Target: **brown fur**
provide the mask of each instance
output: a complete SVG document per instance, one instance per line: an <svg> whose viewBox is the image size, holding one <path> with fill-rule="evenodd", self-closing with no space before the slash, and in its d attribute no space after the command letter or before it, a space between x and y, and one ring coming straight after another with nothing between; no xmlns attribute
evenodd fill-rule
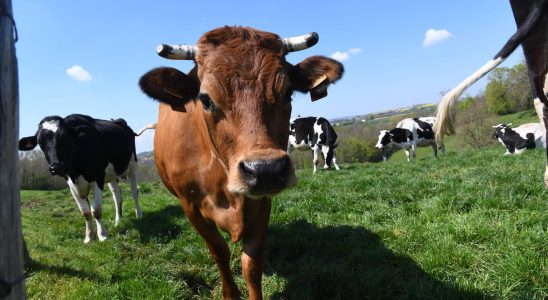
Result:
<svg viewBox="0 0 548 300"><path fill-rule="evenodd" d="M304 92L309 91L311 82L319 76L326 75L332 84L342 76L342 65L328 58L315 56L294 67L286 61L279 36L247 27L223 27L207 32L199 39L195 68L187 75L168 68L152 70L141 78L140 85L146 94L161 101L154 143L155 157L159 174L166 187L179 198L185 214L205 240L221 274L224 298L237 298L241 295L232 276L229 265L230 251L216 227L229 233L233 242L243 241L242 273L246 281L250 299L261 299L262 256L271 203L270 197L295 183L296 179L291 164L280 175L284 184L270 185L259 191L255 191L248 184L242 171L242 163L253 162L264 163L287 160L288 125L291 112L290 96L294 89ZM215 109L205 110L200 101L189 101L195 99L198 92L209 95ZM173 104L184 104L186 113L172 108Z"/></svg>

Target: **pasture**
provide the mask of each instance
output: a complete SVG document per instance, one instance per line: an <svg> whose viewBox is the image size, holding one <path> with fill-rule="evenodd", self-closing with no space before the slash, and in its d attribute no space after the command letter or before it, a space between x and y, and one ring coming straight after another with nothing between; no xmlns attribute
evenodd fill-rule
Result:
<svg viewBox="0 0 548 300"><path fill-rule="evenodd" d="M545 160L543 151L530 151L520 156L502 157L503 149L499 147L454 152L450 147L447 156L436 160L430 155L418 155L417 161L368 164L341 164L341 171L320 171L315 176L308 170L298 170L299 185L274 198L267 240L265 272L263 279L263 293L267 299L362 299L366 298L463 299L483 298L512 299L546 299L548 295L548 193L542 184ZM67 189L56 191L22 191L23 232L34 263L28 271L27 292L31 299L221 299L219 275L202 240L184 217L177 199L167 192L160 182L139 184L144 218L135 220L128 185L123 183L124 216L120 225L114 228L114 208L109 191L104 194L104 222L110 238L102 243L95 240L89 245L82 244L84 221ZM232 267L241 290L247 291L240 270L240 244L230 244Z"/></svg>

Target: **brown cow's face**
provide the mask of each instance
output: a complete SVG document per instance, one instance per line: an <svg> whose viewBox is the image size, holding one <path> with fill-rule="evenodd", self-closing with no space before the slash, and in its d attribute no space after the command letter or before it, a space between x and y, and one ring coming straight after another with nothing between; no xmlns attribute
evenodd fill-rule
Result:
<svg viewBox="0 0 548 300"><path fill-rule="evenodd" d="M153 70L142 77L140 83L143 90L152 97L179 107L188 99L200 100L199 111L190 113L198 113L203 116L215 153L226 167L228 180L227 185L230 192L244 194L254 199L275 194L296 182L294 171L289 157L285 151L288 140L288 127L291 111L291 95L295 89L302 92L312 91L316 87L320 90L312 95L324 95L328 84L339 79L342 74L342 64L324 57L312 57L295 66L287 63L280 39L277 35L249 28L225 27L206 33L198 42L198 53L195 58L196 68L188 75L166 68ZM179 99L170 99L177 94Z"/></svg>
<svg viewBox="0 0 548 300"><path fill-rule="evenodd" d="M284 188L295 183L295 175L289 157L285 151L288 138L287 126L291 112L291 105L288 69L278 37L272 34L256 36L257 40L251 39L236 39L229 33L222 31L208 33L200 40L198 53L196 57L197 73L200 83L199 98L204 109L204 117L215 148L228 169L228 187L231 192L244 193L252 197L276 194ZM267 44L271 47L261 47L260 44Z"/></svg>

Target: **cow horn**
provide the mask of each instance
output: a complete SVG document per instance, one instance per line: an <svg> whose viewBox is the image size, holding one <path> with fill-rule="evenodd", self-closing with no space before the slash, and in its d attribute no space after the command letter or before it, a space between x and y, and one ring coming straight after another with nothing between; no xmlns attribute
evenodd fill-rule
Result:
<svg viewBox="0 0 548 300"><path fill-rule="evenodd" d="M312 32L307 34L299 36L287 38L283 38L282 41L284 50L286 53L291 52L303 50L309 48L313 46L319 41L319 36L316 32Z"/></svg>
<svg viewBox="0 0 548 300"><path fill-rule="evenodd" d="M198 48L193 45L182 45L184 44L174 45L161 44L157 46L157 51L158 55L168 59L179 60L193 60L198 52Z"/></svg>

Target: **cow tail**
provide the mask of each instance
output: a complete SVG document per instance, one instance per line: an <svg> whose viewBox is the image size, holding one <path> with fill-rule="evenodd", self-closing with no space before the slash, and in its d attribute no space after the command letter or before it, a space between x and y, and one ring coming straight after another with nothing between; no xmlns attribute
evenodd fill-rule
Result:
<svg viewBox="0 0 548 300"><path fill-rule="evenodd" d="M147 130L152 129L156 129L157 123L154 123L147 125L141 129L136 133L134 133L135 136L139 136L145 132Z"/></svg>
<svg viewBox="0 0 548 300"><path fill-rule="evenodd" d="M531 31L539 21L542 16L543 5L538 5L532 9L524 23L518 29L514 35L510 38L499 52L494 56L496 57L488 62L474 73L468 77L445 95L439 104L436 110L436 121L434 127L436 142L439 145L443 144L445 134L449 135L454 134L455 104L457 100L465 90L480 79L489 72L495 68L507 58L520 44L523 40Z"/></svg>

